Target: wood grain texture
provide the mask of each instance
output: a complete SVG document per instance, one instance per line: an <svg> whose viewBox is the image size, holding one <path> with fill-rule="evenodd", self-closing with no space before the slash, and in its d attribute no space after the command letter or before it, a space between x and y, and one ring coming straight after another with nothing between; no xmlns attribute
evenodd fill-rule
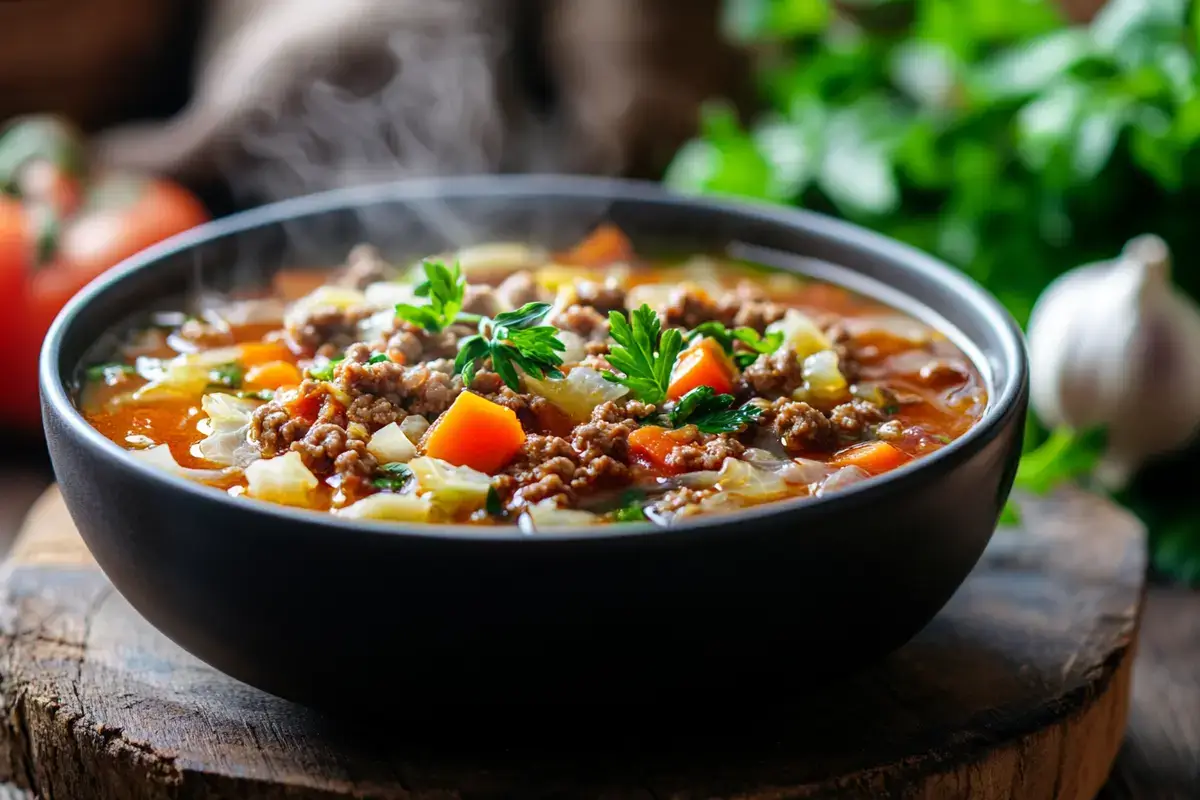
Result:
<svg viewBox="0 0 1200 800"><path fill-rule="evenodd" d="M483 728L462 709L448 709L440 726L396 718L352 725L334 722L230 680L185 654L141 621L83 554L54 494L43 498L0 578L0 697L6 713L0 731L0 777L52 798L606 797L735 797L1091 798L1100 790L1120 746L1128 708L1132 654L1145 566L1143 532L1134 519L1098 498L1074 493L1026 507L1026 529L1000 531L976 571L940 616L915 640L875 668L808 691L735 724L704 718L702 697L688 731L670 728L650 710L617 728L571 732L535 730L518 718Z"/></svg>

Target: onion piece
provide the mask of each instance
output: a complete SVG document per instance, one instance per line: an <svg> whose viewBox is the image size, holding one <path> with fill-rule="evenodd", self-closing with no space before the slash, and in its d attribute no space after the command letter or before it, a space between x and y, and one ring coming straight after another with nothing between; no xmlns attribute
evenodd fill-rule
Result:
<svg viewBox="0 0 1200 800"><path fill-rule="evenodd" d="M129 451L131 456L140 461L161 470L199 482L209 482L219 480L236 471L231 469L216 470L185 468L176 461L168 445L162 444L143 449Z"/></svg>
<svg viewBox="0 0 1200 800"><path fill-rule="evenodd" d="M550 378L538 379L526 374L523 379L529 392L542 396L567 414L573 421L580 423L588 421L594 409L604 403L624 397L630 390L625 386L606 380L600 372L590 367L577 367L570 370L565 378L557 379Z"/></svg>
<svg viewBox="0 0 1200 800"><path fill-rule="evenodd" d="M201 407L207 418L202 429L207 436L195 445L195 453L206 460L226 466L245 467L260 457L260 449L248 440L253 412L261 405L258 401L221 393L208 393L201 398Z"/></svg>
<svg viewBox="0 0 1200 800"><path fill-rule="evenodd" d="M428 496L419 496L382 492L367 497L336 511L337 515L352 519L365 519L398 522L425 522L431 517L432 503Z"/></svg>
<svg viewBox="0 0 1200 800"><path fill-rule="evenodd" d="M407 463L416 456L416 448L413 442L409 439L396 422L392 422L377 431L370 439L367 445L367 451L378 459L380 463Z"/></svg>
<svg viewBox="0 0 1200 800"><path fill-rule="evenodd" d="M858 467L848 466L839 469L830 475L815 489L814 493L818 498L830 492L839 490L869 478L870 474Z"/></svg>
<svg viewBox="0 0 1200 800"><path fill-rule="evenodd" d="M599 517L591 512L575 509L566 509L558 507L553 499L546 499L527 508L518 521L518 524L524 532L532 532L559 527L566 527L595 524L599 521Z"/></svg>
<svg viewBox="0 0 1200 800"><path fill-rule="evenodd" d="M247 495L259 499L286 505L307 506L312 493L318 486L318 480L307 468L298 452L292 451L280 456L259 460L249 465L245 471L247 483Z"/></svg>

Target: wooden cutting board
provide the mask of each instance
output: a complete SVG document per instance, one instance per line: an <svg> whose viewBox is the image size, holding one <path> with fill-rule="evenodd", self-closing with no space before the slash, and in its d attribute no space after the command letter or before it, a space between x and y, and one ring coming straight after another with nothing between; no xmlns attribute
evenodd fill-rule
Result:
<svg viewBox="0 0 1200 800"><path fill-rule="evenodd" d="M513 719L508 734L480 741L447 710L447 735L405 719L387 718L368 725L336 722L238 683L188 656L145 623L110 585L84 548L55 490L40 499L0 576L0 693L6 713L0 731L0 778L34 790L43 798L440 798L444 797L767 798L1093 798L1103 784L1121 743L1128 708L1131 669L1143 591L1145 533L1130 515L1102 499L1076 491L1024 504L1023 529L1000 529L978 567L939 617L912 642L875 667L807 690L769 725L698 725L684 734L649 713L586 745L554 731L531 731Z"/></svg>

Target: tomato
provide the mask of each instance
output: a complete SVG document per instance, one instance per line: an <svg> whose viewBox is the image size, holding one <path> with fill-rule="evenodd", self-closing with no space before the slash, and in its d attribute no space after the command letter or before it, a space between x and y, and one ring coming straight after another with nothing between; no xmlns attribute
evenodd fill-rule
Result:
<svg viewBox="0 0 1200 800"><path fill-rule="evenodd" d="M105 171L88 175L82 161L83 144L73 130L53 118L20 119L0 137L0 187L6 192L0 199L0 294L8 307L0 317L0 342L5 342L7 365L5 386L0 393L0 427L38 426L40 417L37 383L37 359L46 331L63 305L92 279L149 246L208 220L208 213L198 199L183 187L164 179Z"/></svg>

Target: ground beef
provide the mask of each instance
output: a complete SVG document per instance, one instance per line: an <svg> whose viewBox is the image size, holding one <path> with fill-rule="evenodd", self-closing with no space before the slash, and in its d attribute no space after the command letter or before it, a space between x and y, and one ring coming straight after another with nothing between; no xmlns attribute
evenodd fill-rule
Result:
<svg viewBox="0 0 1200 800"><path fill-rule="evenodd" d="M593 409L592 416L592 422L619 423L627 421L637 422L655 413L656 406L633 399L626 398L618 401L608 401Z"/></svg>
<svg viewBox="0 0 1200 800"><path fill-rule="evenodd" d="M830 340L839 359L838 366L839 370L849 383L857 381L860 371L860 366L855 354L852 337L843 323L835 317L831 323L821 326L826 337Z"/></svg>
<svg viewBox="0 0 1200 800"><path fill-rule="evenodd" d="M309 429L304 438L291 444L290 450L300 453L305 465L315 474L324 475L332 472L336 460L350 449L365 453L365 442L350 438L343 427L329 423L320 423Z"/></svg>
<svg viewBox="0 0 1200 800"><path fill-rule="evenodd" d="M408 413L435 417L445 411L462 390L462 378L450 374L453 364L443 359L406 366L388 360L373 364L347 360L339 363L335 369L335 383L352 398L351 404L358 421L371 427L369 419L385 419L389 422L402 418ZM395 407L388 410L385 403Z"/></svg>
<svg viewBox="0 0 1200 800"><path fill-rule="evenodd" d="M731 323L736 309L728 308L722 309L707 293L697 289L684 287L675 291L662 311L662 315L665 325L673 327L680 327L690 330L705 322L718 321L727 324Z"/></svg>
<svg viewBox="0 0 1200 800"><path fill-rule="evenodd" d="M627 295L626 290L615 280L610 278L601 283L590 281L580 281L576 287L576 298L578 304L591 307L605 316L611 311L625 310Z"/></svg>
<svg viewBox="0 0 1200 800"><path fill-rule="evenodd" d="M249 437L252 442L256 443L264 457L271 457L287 451L293 443L302 438L307 432L311 424L306 420L292 417L288 411L275 402L267 402L252 413Z"/></svg>
<svg viewBox="0 0 1200 800"><path fill-rule="evenodd" d="M771 302L750 301L739 304L734 311L733 325L739 327L745 326L754 329L760 334L764 333L768 325L782 319L786 312L786 308Z"/></svg>
<svg viewBox="0 0 1200 800"><path fill-rule="evenodd" d="M423 363L407 369L404 379L404 389L409 399L405 404L409 413L425 416L432 419L446 411L462 391L462 377L451 374L452 365L444 361L433 361Z"/></svg>
<svg viewBox="0 0 1200 800"><path fill-rule="evenodd" d="M716 494L716 490L711 488L701 489L686 487L679 487L666 493L653 504L654 512L670 517L681 517L692 516L702 512L700 502Z"/></svg>
<svg viewBox="0 0 1200 800"><path fill-rule="evenodd" d="M485 397L499 393L504 384L503 379L496 373L486 368L481 368L476 372L471 385L471 390Z"/></svg>
<svg viewBox="0 0 1200 800"><path fill-rule="evenodd" d="M789 347L780 349L774 353L762 355L743 371L743 380L752 391L759 396L771 399L782 397L790 397L795 390L803 386L802 366L795 350Z"/></svg>
<svg viewBox="0 0 1200 800"><path fill-rule="evenodd" d="M836 443L836 435L833 425L825 415L803 402L781 399L771 404L759 418L759 423L773 431L787 451L793 453L828 449Z"/></svg>
<svg viewBox="0 0 1200 800"><path fill-rule="evenodd" d="M835 407L829 416L829 420L836 432L842 437L856 440L864 438L871 426L882 422L887 418L882 409L866 401L857 399Z"/></svg>
<svg viewBox="0 0 1200 800"><path fill-rule="evenodd" d="M387 354L395 361L408 365L416 364L423 360L433 359L452 358L457 354L459 338L470 334L472 330L466 326L454 325L438 333L433 333L405 321L400 320L393 330L385 335L385 339L376 349Z"/></svg>
<svg viewBox="0 0 1200 800"><path fill-rule="evenodd" d="M570 505L574 497L570 484L578 468L575 452L568 441L559 437L531 434L526 439L516 457L492 483L508 510L517 513L526 506L551 498L560 505Z"/></svg>
<svg viewBox="0 0 1200 800"><path fill-rule="evenodd" d="M337 285L361 290L371 284L387 280L395 274L395 268L385 261L375 247L363 244L353 248L348 255L346 266L334 282Z"/></svg>
<svg viewBox="0 0 1200 800"><path fill-rule="evenodd" d="M575 428L570 445L576 451L581 467L576 473L570 485L577 491L585 491L627 479L629 472L627 464L629 453L628 437L637 427L637 422L631 418L612 422L612 402L594 410L592 420Z"/></svg>
<svg viewBox="0 0 1200 800"><path fill-rule="evenodd" d="M403 420L409 414L406 410L387 399L370 394L365 394L354 398L347 410L347 419L351 422L356 422L365 426L373 432L389 424Z"/></svg>
<svg viewBox="0 0 1200 800"><path fill-rule="evenodd" d="M309 310L298 317L285 321L285 337L290 346L307 355L336 353L358 341L358 323L373 313L372 309L365 307L342 309L330 306L323 306Z"/></svg>
<svg viewBox="0 0 1200 800"><path fill-rule="evenodd" d="M500 301L496 294L496 290L486 285L468 284L465 289L462 311L467 313L490 317L494 317L502 310Z"/></svg>
<svg viewBox="0 0 1200 800"><path fill-rule="evenodd" d="M554 326L577 334L590 343L603 343L609 337L609 323L606 315L602 314L590 305L576 305L570 306L556 315L550 322Z"/></svg>
<svg viewBox="0 0 1200 800"><path fill-rule="evenodd" d="M676 431L679 441L665 459L666 464L680 471L719 470L726 458L738 458L745 452L745 446L730 434L713 434L703 433L693 425L688 425Z"/></svg>
<svg viewBox="0 0 1200 800"><path fill-rule="evenodd" d="M378 460L364 449L354 448L345 451L335 459L334 472L341 476L341 489L346 502L369 495L374 491L371 481L379 465Z"/></svg>
<svg viewBox="0 0 1200 800"><path fill-rule="evenodd" d="M509 309L516 309L527 303L543 300L542 289L535 280L531 272L525 270L512 273L495 288L495 294L500 304Z"/></svg>

